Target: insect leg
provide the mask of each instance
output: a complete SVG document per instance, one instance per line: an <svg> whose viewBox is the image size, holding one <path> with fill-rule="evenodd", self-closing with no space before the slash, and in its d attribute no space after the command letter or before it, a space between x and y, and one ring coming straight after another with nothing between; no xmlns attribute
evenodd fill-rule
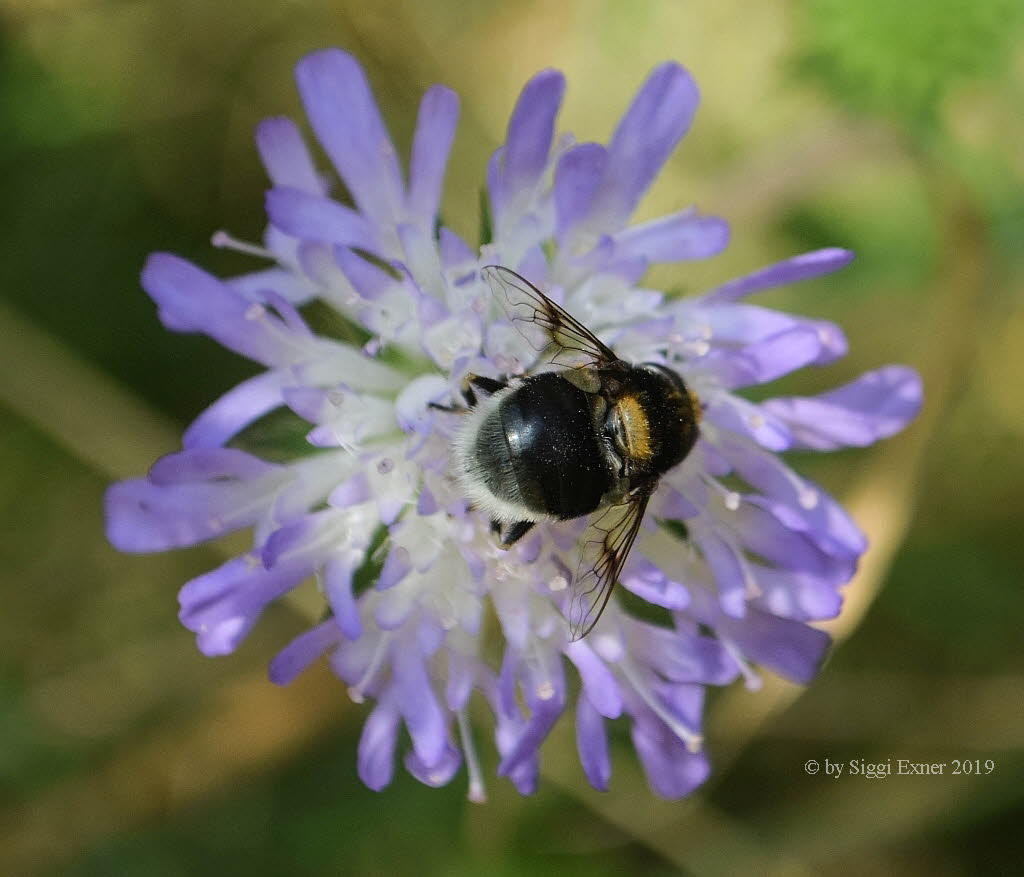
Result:
<svg viewBox="0 0 1024 877"><path fill-rule="evenodd" d="M466 381L471 384L477 389L489 395L507 386L508 380L496 379L478 375L472 373L466 376Z"/></svg>
<svg viewBox="0 0 1024 877"><path fill-rule="evenodd" d="M507 382L470 373L463 379L462 393L470 408L477 404L478 400L476 391L488 396L507 386Z"/></svg>
<svg viewBox="0 0 1024 877"><path fill-rule="evenodd" d="M470 373L463 378L461 393L465 401L465 406L429 402L427 407L449 413L466 414L477 405L479 401L476 390L487 396L507 386L507 381L490 378Z"/></svg>
<svg viewBox="0 0 1024 877"><path fill-rule="evenodd" d="M500 525L496 528L492 525L492 529L495 529L499 535L499 541L502 548L509 548L525 535L534 525L534 521L520 521L509 524L505 529L504 532L500 532Z"/></svg>
<svg viewBox="0 0 1024 877"><path fill-rule="evenodd" d="M432 402L428 402L427 407L431 409L442 411L448 413L464 414L468 413L469 409L461 406L447 405L440 403Z"/></svg>

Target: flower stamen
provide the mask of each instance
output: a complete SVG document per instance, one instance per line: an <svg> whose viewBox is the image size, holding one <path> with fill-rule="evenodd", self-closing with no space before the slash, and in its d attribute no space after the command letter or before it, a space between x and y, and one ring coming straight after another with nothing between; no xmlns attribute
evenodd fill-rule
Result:
<svg viewBox="0 0 1024 877"><path fill-rule="evenodd" d="M717 637L725 650L734 661L744 679L744 684L748 691L759 691L763 684L762 678L750 665L737 646L730 638L717 634Z"/></svg>
<svg viewBox="0 0 1024 877"><path fill-rule="evenodd" d="M625 659L618 664L627 680L647 705L679 738L691 753L700 752L703 746L703 736L684 725L679 719L666 709L660 700L650 689L646 683L636 671L631 660Z"/></svg>
<svg viewBox="0 0 1024 877"><path fill-rule="evenodd" d="M456 711L457 724L463 755L466 763L469 780L467 799L471 802L476 803L486 803L487 799L486 790L472 732L465 707Z"/></svg>
<svg viewBox="0 0 1024 877"><path fill-rule="evenodd" d="M242 253L270 260L277 261L277 256L267 249L258 245L242 241L234 237L224 230L219 230L211 236L211 245L217 248L230 249Z"/></svg>

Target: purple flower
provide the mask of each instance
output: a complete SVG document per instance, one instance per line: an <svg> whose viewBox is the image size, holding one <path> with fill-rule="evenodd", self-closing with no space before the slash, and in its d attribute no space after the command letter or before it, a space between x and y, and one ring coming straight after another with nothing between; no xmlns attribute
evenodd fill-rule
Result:
<svg viewBox="0 0 1024 877"><path fill-rule="evenodd" d="M458 98L443 86L429 89L421 104L407 173L393 148L362 70L350 55L330 49L301 60L296 79L309 121L339 180L318 170L294 122L276 117L258 126L257 145L271 179L264 249L273 267L224 281L169 253L152 254L141 278L168 329L204 332L267 370L229 391L187 428L182 450L157 462L147 477L116 484L107 493L108 536L123 551L150 552L194 544L240 528L252 528L253 549L184 585L180 616L207 655L233 652L268 604L314 576L329 610L326 619L285 647L269 667L272 680L285 684L324 654L355 700L373 699L358 751L360 777L375 790L391 781L401 725L409 732L405 768L428 785L445 784L466 763L471 799L483 799L484 786L467 711L475 694L493 711L500 772L526 794L537 786L539 745L573 700L580 761L592 785L606 789L612 775L606 721L624 719L655 793L671 798L687 795L709 775L701 734L705 686L730 684L738 675L757 686L756 664L806 683L821 662L829 637L806 623L835 616L866 540L829 494L788 468L779 451L863 446L901 430L922 404L920 380L909 368L888 366L820 396L750 401L737 391L844 355L847 345L839 327L746 304L751 293L838 270L852 258L845 250L823 249L778 263L692 298L676 301L640 284L649 264L711 258L728 243L725 221L689 210L630 226L635 207L691 123L699 97L689 73L671 62L654 69L604 146L554 136L565 83L560 72L542 71L526 85L486 174L494 237L477 250L437 220L443 179L458 116ZM456 401L465 375L528 372L537 357L506 319L497 319L479 269L494 262L530 277L629 361L664 363L680 373L705 409L699 440L692 453L660 481L620 586L663 612L663 624L635 617L614 597L590 636L573 642L560 612L583 521L539 525L508 552L498 549L485 518L467 504L448 468L459 419L430 405ZM250 425L281 407L308 423L305 452L286 462L266 462L233 445ZM362 347L310 330L302 310L316 299L364 334ZM215 244L244 247L219 233Z"/></svg>

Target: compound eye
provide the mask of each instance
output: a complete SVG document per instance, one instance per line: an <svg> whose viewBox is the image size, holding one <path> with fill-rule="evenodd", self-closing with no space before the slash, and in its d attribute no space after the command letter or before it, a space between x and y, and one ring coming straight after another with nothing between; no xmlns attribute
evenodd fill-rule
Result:
<svg viewBox="0 0 1024 877"><path fill-rule="evenodd" d="M624 443L625 439L623 431L623 425L621 419L615 406L610 407L605 420L605 432L608 437L612 439L617 449L622 452L625 448Z"/></svg>
<svg viewBox="0 0 1024 877"><path fill-rule="evenodd" d="M628 464L629 457L624 424L616 408L612 406L605 422L605 434L612 442L615 457L619 460L619 476L627 476Z"/></svg>

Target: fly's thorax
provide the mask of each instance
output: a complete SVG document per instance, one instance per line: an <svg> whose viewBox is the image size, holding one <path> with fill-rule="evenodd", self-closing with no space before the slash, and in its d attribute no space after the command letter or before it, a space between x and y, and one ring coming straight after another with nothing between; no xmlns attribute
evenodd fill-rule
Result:
<svg viewBox="0 0 1024 877"><path fill-rule="evenodd" d="M631 476L659 476L681 462L691 450L698 436L699 412L693 397L678 374L664 366L650 363L630 367L627 372L615 375L604 384L609 404L605 424L605 432L623 459L626 472Z"/></svg>

